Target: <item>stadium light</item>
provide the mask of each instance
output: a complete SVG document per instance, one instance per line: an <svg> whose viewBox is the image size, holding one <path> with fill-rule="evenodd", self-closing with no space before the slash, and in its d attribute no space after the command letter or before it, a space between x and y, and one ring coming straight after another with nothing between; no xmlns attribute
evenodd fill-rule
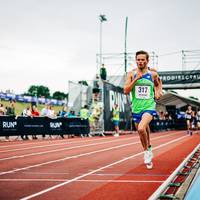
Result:
<svg viewBox="0 0 200 200"><path fill-rule="evenodd" d="M102 23L106 21L107 21L106 15L102 14L99 15L100 25L100 35L99 48L100 48L99 51L100 62L100 66L99 69L101 67L102 63Z"/></svg>

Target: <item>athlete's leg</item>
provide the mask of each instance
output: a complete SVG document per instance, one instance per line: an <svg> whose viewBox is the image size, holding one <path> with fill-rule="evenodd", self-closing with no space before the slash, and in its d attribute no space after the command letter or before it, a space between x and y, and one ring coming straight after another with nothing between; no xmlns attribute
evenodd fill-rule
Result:
<svg viewBox="0 0 200 200"><path fill-rule="evenodd" d="M150 128L148 124L146 129L147 135L147 143L148 147L151 146L150 141Z"/></svg>
<svg viewBox="0 0 200 200"><path fill-rule="evenodd" d="M186 120L187 126L187 130L189 133L190 127L190 120Z"/></svg>
<svg viewBox="0 0 200 200"><path fill-rule="evenodd" d="M151 121L153 117L152 116L152 115L148 113L144 113L142 116L142 118L138 125L138 131L142 145L145 151L148 149L148 140L147 131L147 127Z"/></svg>

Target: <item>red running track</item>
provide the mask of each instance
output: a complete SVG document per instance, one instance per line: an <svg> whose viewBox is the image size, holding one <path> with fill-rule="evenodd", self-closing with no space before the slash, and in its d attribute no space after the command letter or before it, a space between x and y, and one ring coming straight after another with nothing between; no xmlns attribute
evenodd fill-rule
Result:
<svg viewBox="0 0 200 200"><path fill-rule="evenodd" d="M154 155L154 168L151 170L147 170L143 163L143 153L139 138L136 134L112 137L79 138L60 140L26 141L4 142L0 142L0 199L44 199L75 200L79 199L84 200L100 200L146 199L159 187L187 156L200 143L200 135L195 134L192 136L187 135L185 131L167 131L169 132L155 133L151 135Z"/></svg>

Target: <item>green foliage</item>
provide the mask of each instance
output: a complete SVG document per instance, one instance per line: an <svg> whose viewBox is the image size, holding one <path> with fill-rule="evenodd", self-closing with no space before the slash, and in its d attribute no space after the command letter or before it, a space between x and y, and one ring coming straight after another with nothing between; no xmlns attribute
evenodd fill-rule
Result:
<svg viewBox="0 0 200 200"><path fill-rule="evenodd" d="M56 91L55 91L52 96L52 98L59 100L64 100L65 98L68 99L68 94L62 93L64 92Z"/></svg>
<svg viewBox="0 0 200 200"><path fill-rule="evenodd" d="M87 81L83 80L79 81L78 83L83 85L88 86L88 85Z"/></svg>
<svg viewBox="0 0 200 200"><path fill-rule="evenodd" d="M40 85L40 86L33 85L28 89L28 93L27 91L26 95L33 96L42 97L49 98L50 96L50 91L48 87Z"/></svg>

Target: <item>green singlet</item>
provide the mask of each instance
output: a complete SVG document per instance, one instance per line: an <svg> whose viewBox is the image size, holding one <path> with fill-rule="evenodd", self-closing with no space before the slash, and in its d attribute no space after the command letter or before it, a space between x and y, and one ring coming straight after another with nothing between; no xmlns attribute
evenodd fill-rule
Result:
<svg viewBox="0 0 200 200"><path fill-rule="evenodd" d="M136 114L138 114L147 110L151 111L155 111L155 105L156 105L154 97L154 85L152 75L152 73L148 71L146 74L143 74L142 78L136 81L135 85L134 85L131 93L132 95L132 112ZM135 73L133 77L135 78L136 74Z"/></svg>

